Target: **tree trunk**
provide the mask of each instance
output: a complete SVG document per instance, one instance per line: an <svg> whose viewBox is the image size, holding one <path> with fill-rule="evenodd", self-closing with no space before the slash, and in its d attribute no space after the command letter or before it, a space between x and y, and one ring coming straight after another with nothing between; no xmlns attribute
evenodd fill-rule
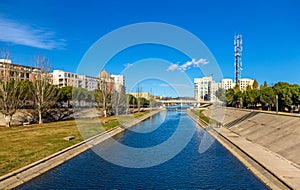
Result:
<svg viewBox="0 0 300 190"><path fill-rule="evenodd" d="M105 117L107 117L107 113L106 109L103 110L104 116Z"/></svg>
<svg viewBox="0 0 300 190"><path fill-rule="evenodd" d="M42 114L41 110L38 110L39 122L39 124L42 124L43 123L42 118Z"/></svg>
<svg viewBox="0 0 300 190"><path fill-rule="evenodd" d="M10 127L11 125L10 126L11 120L11 116L7 115L4 115L4 116L6 123L6 127Z"/></svg>
<svg viewBox="0 0 300 190"><path fill-rule="evenodd" d="M115 113L117 117L119 115L118 111L119 112L118 106L116 109L116 113Z"/></svg>

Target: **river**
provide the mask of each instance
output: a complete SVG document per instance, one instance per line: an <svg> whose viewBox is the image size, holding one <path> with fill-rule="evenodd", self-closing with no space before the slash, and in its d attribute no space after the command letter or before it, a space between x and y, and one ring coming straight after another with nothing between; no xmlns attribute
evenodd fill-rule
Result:
<svg viewBox="0 0 300 190"><path fill-rule="evenodd" d="M116 135L113 139L99 144L95 148L95 150L102 150L97 154L90 149L55 168L16 188L19 189L146 189L256 189L267 189L267 187L262 183L229 152L190 119L184 111L166 111L158 114L142 122L121 134ZM119 144L143 150L145 154L137 155L124 155L126 151L120 148ZM159 150L159 145L166 143L167 148L147 154L145 150L150 147L155 147ZM201 143L205 143L209 145L206 151L199 151L199 147ZM121 159L126 161L117 162Z"/></svg>

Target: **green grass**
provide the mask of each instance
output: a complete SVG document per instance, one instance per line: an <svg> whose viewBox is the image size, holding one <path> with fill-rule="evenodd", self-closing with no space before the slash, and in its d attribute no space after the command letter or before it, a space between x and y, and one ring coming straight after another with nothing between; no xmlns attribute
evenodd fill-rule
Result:
<svg viewBox="0 0 300 190"><path fill-rule="evenodd" d="M199 120L200 119L213 126L216 125L220 125L220 122L217 121L208 117L203 114L204 110L199 110L191 109L191 111L195 114L199 116Z"/></svg>
<svg viewBox="0 0 300 190"><path fill-rule="evenodd" d="M0 168L0 175L4 174L29 164L40 159L50 155L65 148L82 141L82 138L79 133L75 124L75 121L64 121L60 122L50 123L45 124L37 125L39 124L23 127L13 127L9 128L3 127L0 128L0 161L1 159ZM73 135L75 139L71 141L67 141L62 138Z"/></svg>
<svg viewBox="0 0 300 190"><path fill-rule="evenodd" d="M113 116L105 118L103 117L91 119L87 119L64 121L41 124L34 124L30 126L9 127L11 128L4 127L0 127L0 176L10 172L34 162L82 141L88 138L115 127L121 124L120 119L122 117L129 121L133 118L139 117L149 112L139 112L141 113L136 113L129 117L120 116L120 117ZM68 136L73 136L76 138L70 141L68 141L63 139Z"/></svg>
<svg viewBox="0 0 300 190"><path fill-rule="evenodd" d="M200 119L206 122L207 123L211 122L210 121L210 118L205 116L203 113L204 110L199 110L191 109L191 111L195 114L199 116L199 120Z"/></svg>

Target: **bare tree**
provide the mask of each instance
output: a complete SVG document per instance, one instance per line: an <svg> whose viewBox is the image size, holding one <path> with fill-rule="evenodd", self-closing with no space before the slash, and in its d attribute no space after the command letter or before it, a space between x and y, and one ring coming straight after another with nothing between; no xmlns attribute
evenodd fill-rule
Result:
<svg viewBox="0 0 300 190"><path fill-rule="evenodd" d="M138 112L140 112L141 102L141 93L142 89L138 84L137 89L137 106Z"/></svg>
<svg viewBox="0 0 300 190"><path fill-rule="evenodd" d="M17 109L21 107L23 104L26 97L27 88L25 86L21 86L21 85L26 83L21 83L19 79L19 75L18 68L13 66L11 63L11 56L10 52L2 50L1 53L2 60L1 61L2 67L0 71L0 80L1 78L0 85L0 111L3 115L5 119L7 128L8 127L10 127L12 118L15 113L16 113Z"/></svg>
<svg viewBox="0 0 300 190"><path fill-rule="evenodd" d="M115 113L115 115L119 115L119 113L124 113L124 112L128 113L124 110L126 110L128 106L127 103L127 98L124 94L120 92L115 89L114 89L112 93L111 101L112 107Z"/></svg>
<svg viewBox="0 0 300 190"><path fill-rule="evenodd" d="M108 81L107 81L104 79L100 78L98 86L98 90L97 88L94 93L96 105L97 104L98 109L102 108L104 116L107 117L109 112L111 108L111 94L109 93L108 86Z"/></svg>
<svg viewBox="0 0 300 190"><path fill-rule="evenodd" d="M50 71L50 66L48 60L45 56L42 56L38 55L35 59L34 79L32 82L32 87L31 91L34 98L35 104L39 119L39 124L43 123L42 116L43 113L47 112L50 107L55 104L59 97L59 91L57 87L52 85L51 84L52 76L51 78Z"/></svg>

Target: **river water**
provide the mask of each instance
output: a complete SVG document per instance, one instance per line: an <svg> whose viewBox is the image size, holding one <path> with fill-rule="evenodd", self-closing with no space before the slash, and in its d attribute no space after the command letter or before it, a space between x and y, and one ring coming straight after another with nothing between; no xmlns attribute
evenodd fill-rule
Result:
<svg viewBox="0 0 300 190"><path fill-rule="evenodd" d="M20 186L16 189L267 189L265 185L259 181L256 177L241 164L235 157L190 119L185 112L166 111L156 115L142 122L121 134L117 135L111 140L101 143L94 148L101 151L96 153L90 149L55 168ZM124 157L126 150L121 149L117 143L137 149L148 150L153 151L150 155L143 151L146 154L136 155L130 153ZM155 146L157 150L161 144L166 144L167 148L165 147L158 151L154 151L147 148ZM201 144L206 149L199 150ZM119 163L117 158L124 161ZM173 135L177 133L181 135Z"/></svg>

